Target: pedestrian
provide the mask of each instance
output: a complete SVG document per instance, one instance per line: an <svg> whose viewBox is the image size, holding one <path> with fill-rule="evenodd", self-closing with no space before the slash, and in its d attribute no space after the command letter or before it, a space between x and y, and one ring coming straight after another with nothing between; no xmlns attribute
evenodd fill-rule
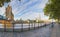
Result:
<svg viewBox="0 0 60 37"><path fill-rule="evenodd" d="M52 27L54 27L53 21L52 23Z"/></svg>

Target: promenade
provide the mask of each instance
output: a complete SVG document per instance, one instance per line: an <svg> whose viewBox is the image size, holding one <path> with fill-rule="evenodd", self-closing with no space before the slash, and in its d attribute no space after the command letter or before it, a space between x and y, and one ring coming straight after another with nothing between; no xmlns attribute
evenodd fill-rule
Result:
<svg viewBox="0 0 60 37"><path fill-rule="evenodd" d="M50 37L51 33L51 25L46 26L42 27L41 27L37 29L32 30L23 32L0 32L0 37Z"/></svg>
<svg viewBox="0 0 60 37"><path fill-rule="evenodd" d="M54 27L52 29L51 37L60 37L60 25L58 24L54 24Z"/></svg>
<svg viewBox="0 0 60 37"><path fill-rule="evenodd" d="M55 26L53 27L51 26L52 24L46 26L41 27L36 29L31 30L22 32L0 32L0 37L60 37L60 25L56 23L53 24Z"/></svg>

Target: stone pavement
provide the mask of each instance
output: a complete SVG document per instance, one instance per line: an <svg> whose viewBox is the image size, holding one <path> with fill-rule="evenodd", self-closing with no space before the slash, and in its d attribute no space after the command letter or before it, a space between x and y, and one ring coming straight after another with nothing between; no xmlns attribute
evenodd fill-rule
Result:
<svg viewBox="0 0 60 37"><path fill-rule="evenodd" d="M51 33L51 26L50 25L48 26L42 27L38 29L28 31L24 32L0 32L0 37L50 37Z"/></svg>
<svg viewBox="0 0 60 37"><path fill-rule="evenodd" d="M58 24L54 24L54 28L53 26L52 30L51 34L52 32L51 37L60 37L60 25Z"/></svg>

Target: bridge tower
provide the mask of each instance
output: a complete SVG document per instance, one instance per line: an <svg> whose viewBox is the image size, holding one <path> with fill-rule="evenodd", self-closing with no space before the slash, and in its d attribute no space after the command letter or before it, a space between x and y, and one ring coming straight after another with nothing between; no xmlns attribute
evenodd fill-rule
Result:
<svg viewBox="0 0 60 37"><path fill-rule="evenodd" d="M5 15L6 15L7 20L9 20L13 21L14 20L14 16L12 12L12 8L9 4L6 9Z"/></svg>

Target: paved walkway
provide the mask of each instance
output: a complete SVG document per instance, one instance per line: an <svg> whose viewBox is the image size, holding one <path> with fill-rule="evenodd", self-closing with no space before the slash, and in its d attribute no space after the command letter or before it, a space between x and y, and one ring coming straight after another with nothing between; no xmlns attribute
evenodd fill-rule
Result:
<svg viewBox="0 0 60 37"><path fill-rule="evenodd" d="M50 25L48 26L37 29L24 32L18 33L20 32L0 32L0 37L50 37L51 33L51 26Z"/></svg>
<svg viewBox="0 0 60 37"><path fill-rule="evenodd" d="M54 24L54 27L52 29L50 24L49 26L48 24L48 26L37 29L28 31L26 32L20 32L22 33L16 32L0 32L0 37L60 37L60 25L58 24Z"/></svg>
<svg viewBox="0 0 60 37"><path fill-rule="evenodd" d="M51 37L60 37L60 25L59 24L55 24L53 28L52 27L52 32Z"/></svg>

